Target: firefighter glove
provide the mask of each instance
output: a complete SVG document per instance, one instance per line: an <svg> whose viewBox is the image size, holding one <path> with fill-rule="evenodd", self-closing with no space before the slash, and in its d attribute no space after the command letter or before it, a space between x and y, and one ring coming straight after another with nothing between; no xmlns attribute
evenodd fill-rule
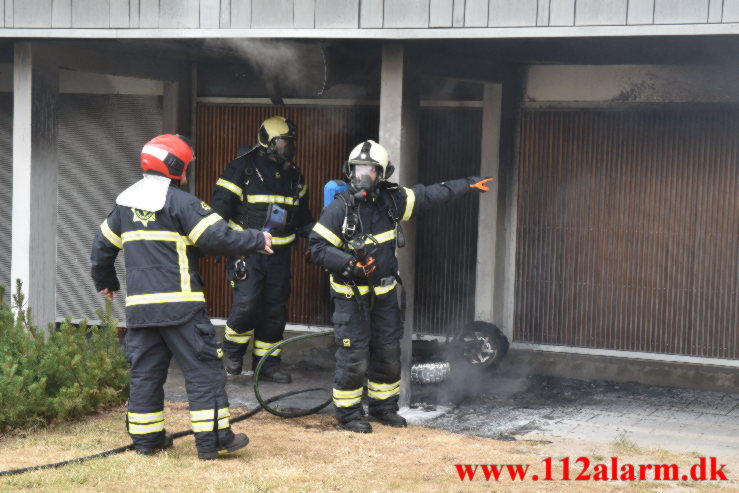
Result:
<svg viewBox="0 0 739 493"><path fill-rule="evenodd" d="M345 272L347 277L358 279L368 278L376 268L375 259L372 257L368 257L366 261L363 263L358 260L350 260L347 265Z"/></svg>
<svg viewBox="0 0 739 493"><path fill-rule="evenodd" d="M474 176L467 178L470 188L476 190L481 193L486 192L490 190L489 186L485 185L489 182L493 181L493 178L489 177L487 178Z"/></svg>

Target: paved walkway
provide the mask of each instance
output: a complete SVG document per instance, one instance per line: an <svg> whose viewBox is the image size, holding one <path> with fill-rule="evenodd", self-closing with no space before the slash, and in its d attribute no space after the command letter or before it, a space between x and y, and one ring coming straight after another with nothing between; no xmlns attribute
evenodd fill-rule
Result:
<svg viewBox="0 0 739 493"><path fill-rule="evenodd" d="M506 440L562 437L608 443L624 439L643 447L718 456L739 456L739 394L713 392L631 384L621 384L537 377L509 378L494 374L484 374L473 378L469 375L454 375L444 384L432 386L414 386L412 408L401 410L411 423L441 428L456 432ZM293 369L294 383L287 385L266 383L261 386L262 396L267 397L289 391L316 387L331 389L332 371L316 369L309 371ZM251 374L228 378L227 390L232 405L251 407L258 405L254 392ZM280 402L280 407L305 409L318 405L329 397L329 391L302 394ZM183 378L174 363L165 389L168 400L186 401ZM323 412L333 414L333 406L329 405Z"/></svg>

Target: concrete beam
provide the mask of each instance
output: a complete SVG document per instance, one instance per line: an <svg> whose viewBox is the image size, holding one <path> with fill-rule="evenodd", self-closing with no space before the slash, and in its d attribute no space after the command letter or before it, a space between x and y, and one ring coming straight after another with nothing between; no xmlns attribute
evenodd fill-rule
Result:
<svg viewBox="0 0 739 493"><path fill-rule="evenodd" d="M40 328L55 321L55 308L57 187L58 164L56 115L59 89L59 71L54 54L43 45L26 42L15 43L14 60L13 166L12 237L11 283L21 279L29 306L33 309L34 321Z"/></svg>
<svg viewBox="0 0 739 493"><path fill-rule="evenodd" d="M396 180L402 185L412 185L417 182L418 172L419 110L420 97L417 84L402 45L397 43L389 43L383 46L382 54L379 139L381 144L388 150L391 162L396 166ZM414 324L414 306L415 239L416 233L414 221L402 225L408 246L398 251L399 266L406 302L404 333L401 343L402 365L400 407L408 406L410 398L410 374L412 351L412 335Z"/></svg>
<svg viewBox="0 0 739 493"><path fill-rule="evenodd" d="M189 79L190 68L189 63L182 63L153 56L146 57L120 52L112 52L96 50L77 44L56 44L50 44L47 49L54 53L59 67L77 71L167 81L177 81Z"/></svg>
<svg viewBox="0 0 739 493"><path fill-rule="evenodd" d="M480 196L479 204L475 304L475 319L495 323L494 302L494 293L495 287L494 276L497 259L496 246L498 203L499 164L502 99L502 84L484 84L483 102L480 176L491 177L495 179L490 184L490 191Z"/></svg>

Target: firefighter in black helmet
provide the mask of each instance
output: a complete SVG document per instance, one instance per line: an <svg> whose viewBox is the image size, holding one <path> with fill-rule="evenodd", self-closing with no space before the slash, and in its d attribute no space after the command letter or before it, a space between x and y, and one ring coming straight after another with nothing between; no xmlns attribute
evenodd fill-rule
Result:
<svg viewBox="0 0 739 493"><path fill-rule="evenodd" d="M172 445L172 439L166 435L164 424L164 385L170 360L174 355L185 377L192 424L199 458L211 459L247 446L248 438L242 433L235 435L230 428L228 403L221 360L222 354L205 307L205 300L198 269L198 258L204 253L215 255L243 255L260 250L271 253L269 234L253 230L234 232L208 205L180 189L175 183L186 184L186 169L195 156L187 139L178 135L161 135L148 142L141 152L142 179L121 193L116 200L117 205L102 224L94 239L91 258L92 277L97 290L111 299L120 286L114 264L119 251L124 250L127 282L125 353L130 364L130 395L126 423L136 452L148 455Z"/></svg>
<svg viewBox="0 0 739 493"><path fill-rule="evenodd" d="M491 180L477 177L464 178L427 186L400 187L387 181L393 171L387 151L375 141L367 140L353 149L344 168L350 183L348 190L342 193L324 209L309 238L312 259L330 272L330 285L334 306L332 318L337 346L333 396L337 419L341 427L353 432L368 433L373 429L363 414L361 403L366 375L370 417L386 425L405 428L406 420L397 414L400 389L400 341L403 331L396 290L399 280L395 248L405 246L400 223L434 206L444 204L472 190L487 191L486 182Z"/></svg>
<svg viewBox="0 0 739 493"><path fill-rule="evenodd" d="M309 207L305 179L294 162L296 151L297 130L294 123L280 116L274 116L263 121L258 133L258 144L228 164L225 170L216 183L212 197L213 208L235 229L264 227L268 220L268 213L279 209L286 218L285 224L272 229L274 254L270 256L256 255L229 258L226 265L227 275L232 288L233 304L226 324L224 346L226 371L231 375L241 374L243 360L249 341L254 338L252 369L269 349L282 340L287 317L286 307L290 294L290 246L298 235L306 238L314 221ZM276 350L262 368L260 379L288 384L292 378L281 366L280 350Z"/></svg>

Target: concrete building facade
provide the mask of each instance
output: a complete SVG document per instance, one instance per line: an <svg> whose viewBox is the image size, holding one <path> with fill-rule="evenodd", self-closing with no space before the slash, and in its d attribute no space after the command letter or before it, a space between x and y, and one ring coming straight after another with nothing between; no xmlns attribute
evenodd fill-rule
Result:
<svg viewBox="0 0 739 493"><path fill-rule="evenodd" d="M115 193L136 179L135 159L142 143L156 133L171 130L195 136L201 155L192 190L207 199L213 172L226 163L202 154L229 156L254 129L239 130L233 111L302 111L303 127L320 127L324 135L302 150L316 167L312 192L316 197L354 138L369 128L390 151L401 184L456 177L469 169L453 159L474 160L473 173L497 178L495 190L444 215L443 222L422 218L405 230L409 246L399 251L401 275L405 281L407 350L412 332L444 336L472 319L494 322L538 371L593 378L607 366L612 377L679 384L686 373L721 372L721 388L739 385L739 171L734 133L738 120L739 0L0 0L0 204L8 213L1 227L0 282L22 279L39 324L65 317L93 317L97 299L86 278L89 237L111 207ZM294 321L295 327L326 324L321 300L304 302L311 315ZM319 119L340 107L356 111L341 125ZM662 370L652 379L638 369L642 360ZM307 272L300 282L316 282L320 274ZM463 238L464 253L449 238ZM208 108L224 108L221 117L208 113ZM475 261L454 265L456 256ZM691 384L711 386L704 377Z"/></svg>

